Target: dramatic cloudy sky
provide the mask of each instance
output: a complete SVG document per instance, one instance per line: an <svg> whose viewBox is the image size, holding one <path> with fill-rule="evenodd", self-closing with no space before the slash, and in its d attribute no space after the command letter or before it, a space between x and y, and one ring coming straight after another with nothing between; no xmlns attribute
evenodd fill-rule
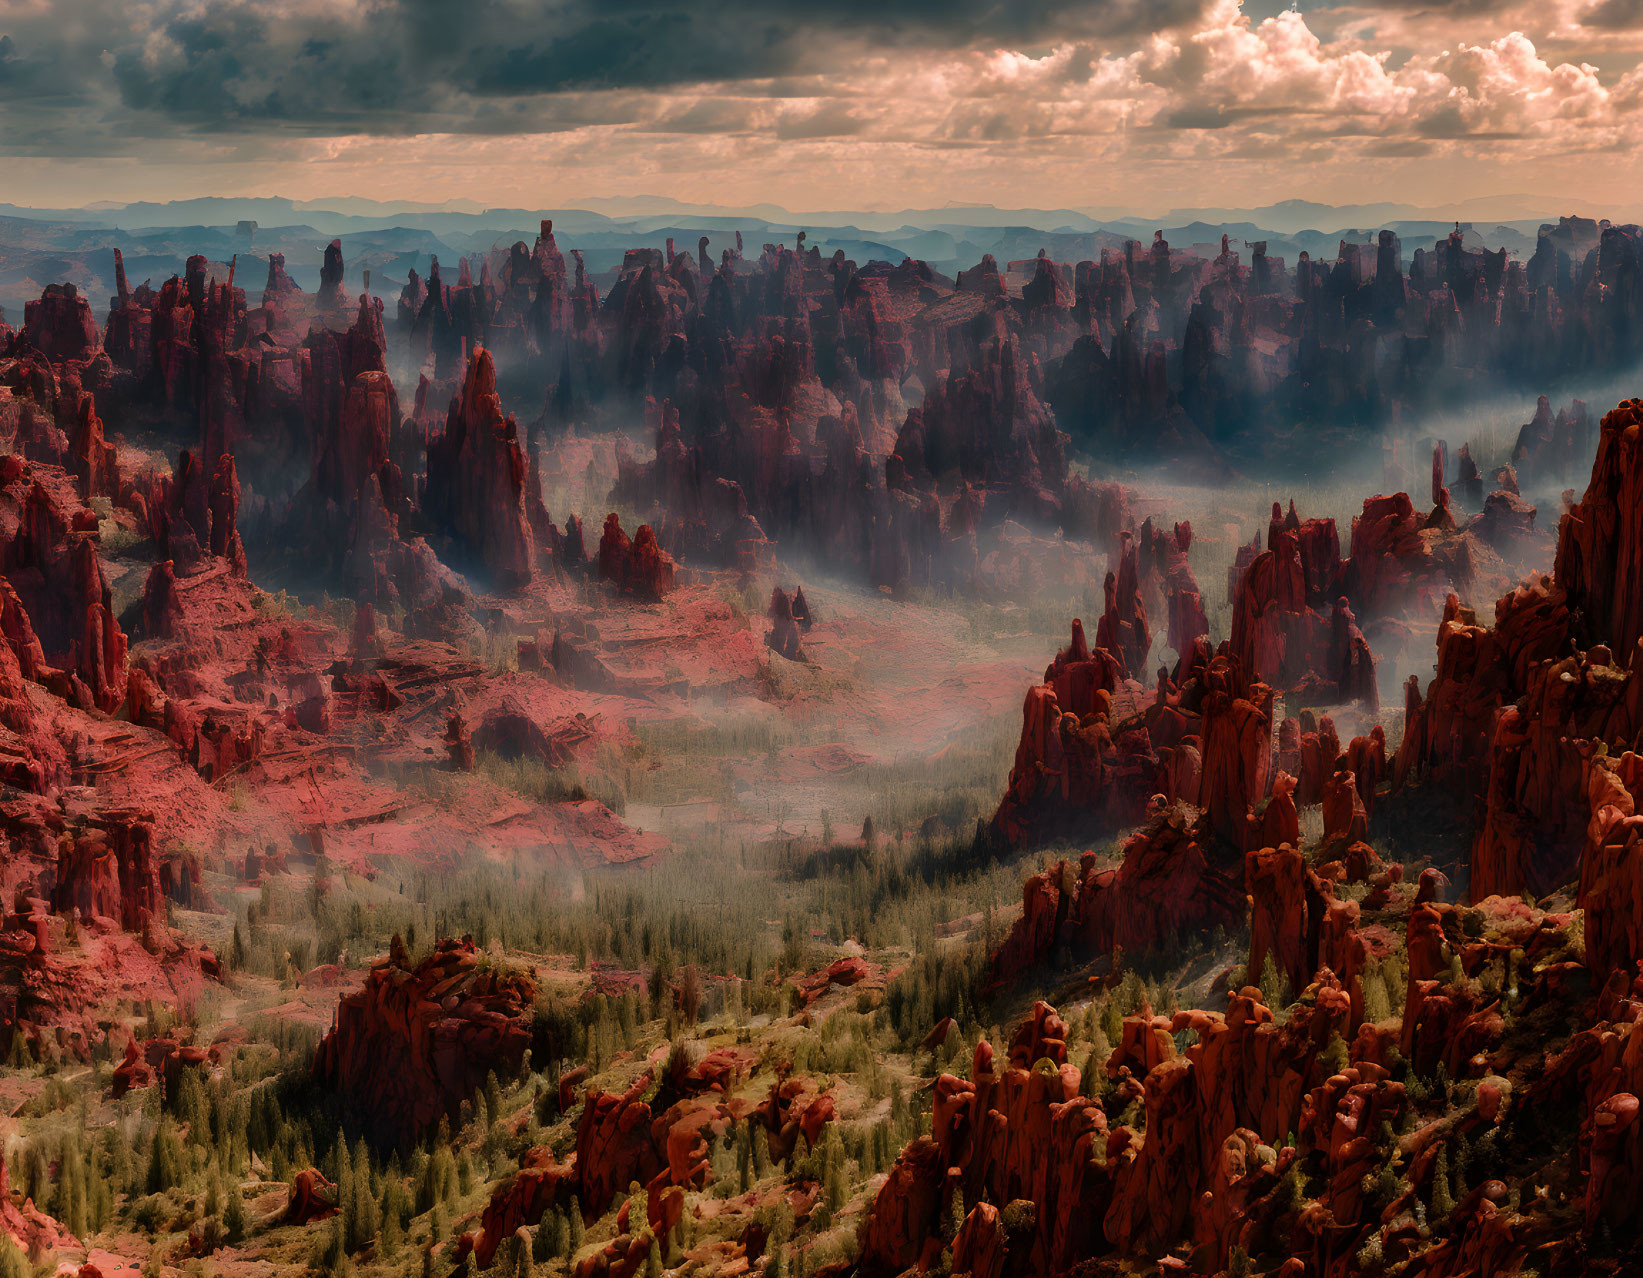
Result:
<svg viewBox="0 0 1643 1278"><path fill-rule="evenodd" d="M1010 205L1157 208L1302 197L1335 202L1399 199L1429 204L1511 192L1643 207L1643 0L1368 0L1283 7L1261 0L628 0L0 0L0 201L37 204L217 194L354 195L548 206L586 195L656 193L717 204L769 200L804 209L898 207L970 200Z"/></svg>

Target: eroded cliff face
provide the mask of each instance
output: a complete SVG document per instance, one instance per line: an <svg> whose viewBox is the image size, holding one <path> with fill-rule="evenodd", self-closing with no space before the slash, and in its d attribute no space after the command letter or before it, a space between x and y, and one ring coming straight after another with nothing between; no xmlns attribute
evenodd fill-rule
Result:
<svg viewBox="0 0 1643 1278"><path fill-rule="evenodd" d="M1496 603L1494 627L1486 629L1452 598L1438 635L1438 670L1423 696L1415 679L1408 688L1405 732L1394 765L1399 782L1439 787L1463 799L1477 816L1470 860L1472 896L1529 892L1541 896L1577 876L1590 921L1591 958L1598 976L1629 969L1641 952L1605 938L1626 934L1624 876L1616 878L1595 868L1630 842L1630 748L1640 725L1637 674L1643 615L1638 613L1635 582L1638 530L1627 493L1640 472L1635 441L1643 407L1630 400L1604 416L1590 485L1561 520L1553 575L1524 584Z"/></svg>
<svg viewBox="0 0 1643 1278"><path fill-rule="evenodd" d="M1288 1256L1284 1271L1342 1273L1399 1264L1409 1273L1454 1274L1537 1262L1574 1273L1589 1263L1593 1236L1636 1207L1640 1157L1631 1027L1643 994L1643 864L1634 796L1643 774L1635 744L1643 619L1634 606L1638 534L1630 497L1643 404L1630 400L1604 416L1589 486L1562 516L1553 571L1502 597L1487 628L1451 594L1439 628L1437 674L1424 694L1411 678L1402 739L1390 760L1380 726L1342 751L1329 719L1267 727L1256 685L1217 683L1215 670L1282 670L1314 577L1381 601L1420 577L1420 530L1404 503L1367 502L1349 562L1330 549L1332 529L1274 511L1269 550L1249 558L1239 577L1233 642L1186 687L1178 720L1136 713L1125 726L1137 734L1170 722L1190 730L1200 765L1196 805L1175 804L1159 783L1155 814L1110 869L1092 852L1028 878L1021 916L988 966L994 987L1011 988L1044 966L1180 948L1180 937L1250 927L1246 975L1269 991L1225 989L1229 1011L1132 1016L1106 1068L1117 1097L1083 1079L1055 1051L1022 1083L1047 1084L1033 1166L1058 1158L1057 1123L1074 1122L1081 1143L1050 1178L1087 1196L1069 1218L1047 1188L1008 1190L1038 1203L1038 1233L1005 1235L997 1220L998 1189L965 1199L964 1249L1002 1274L1025 1262L1050 1273L1072 1270L1054 1226L1081 1228L1077 1254L1130 1258L1176 1250L1198 1273L1223 1270L1233 1244L1247 1255ZM1052 818L1111 823L1120 788L1105 730L1123 659L1086 643L1076 622L1073 640L1028 699L1021 750L994 830L1020 843L1048 837ZM963 1179L971 1147L941 1133L1033 1128L997 1091L983 1043L970 1082L944 1077L937 1087L934 1148L909 1150L880 1195L887 1219L941 1219ZM1411 884L1370 845L1376 809L1391 802L1406 822L1445 794L1475 813L1470 846L1458 867L1469 904L1446 903L1448 878L1429 867ZM1460 1132L1490 1141L1486 1179L1459 1201L1443 1186L1437 1151ZM1567 1017L1568 1045L1552 1050L1522 1020ZM1562 1203L1523 1192L1524 1174L1572 1181ZM1279 1032L1265 1001L1278 989L1301 996ZM1133 1099L1146 1107L1144 1136L1111 1123ZM1321 806L1322 839L1302 838L1301 812ZM874 1234L880 1272L908 1258ZM1431 1080L1466 1088L1432 1113ZM1034 1017L1065 1037L1065 1025L1042 1004ZM1555 1103L1567 1126L1529 1107ZM1074 752L1094 732L1107 751ZM1220 852L1241 831L1243 859Z"/></svg>

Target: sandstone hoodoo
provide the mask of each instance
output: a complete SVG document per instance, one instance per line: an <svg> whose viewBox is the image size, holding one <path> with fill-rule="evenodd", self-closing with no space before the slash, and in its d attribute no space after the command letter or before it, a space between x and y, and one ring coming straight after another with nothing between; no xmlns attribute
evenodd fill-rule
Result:
<svg viewBox="0 0 1643 1278"><path fill-rule="evenodd" d="M491 971L471 942L446 941L412 969L397 955L372 968L363 989L339 1002L334 1025L314 1056L314 1078L349 1104L372 1137L386 1145L406 1146L458 1112L493 1072L505 1076L518 1070L529 1042L528 1012L536 994L528 977Z"/></svg>

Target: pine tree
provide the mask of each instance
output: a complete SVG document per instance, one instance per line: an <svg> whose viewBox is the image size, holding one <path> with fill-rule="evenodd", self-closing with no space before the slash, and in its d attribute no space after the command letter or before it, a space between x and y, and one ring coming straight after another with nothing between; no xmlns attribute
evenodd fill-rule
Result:
<svg viewBox="0 0 1643 1278"><path fill-rule="evenodd" d="M488 1124L494 1124L502 1117L503 1109L503 1099L501 1085L494 1070L488 1074L484 1090Z"/></svg>
<svg viewBox="0 0 1643 1278"><path fill-rule="evenodd" d="M1451 1192L1449 1163L1446 1145L1440 1145L1434 1163L1432 1175L1431 1204L1431 1213L1437 1222L1446 1220L1454 1210L1455 1202Z"/></svg>
<svg viewBox="0 0 1643 1278"><path fill-rule="evenodd" d="M400 1191L397 1181L389 1179L385 1187L380 1209L381 1219L378 1251L384 1258L390 1258L397 1252L403 1241L404 1234L400 1206Z"/></svg>
<svg viewBox="0 0 1643 1278"><path fill-rule="evenodd" d="M1290 1170L1286 1173L1280 1189L1280 1200L1285 1211L1290 1212L1298 1211L1306 1199L1304 1178L1301 1166L1301 1161L1298 1157L1292 1162Z"/></svg>
<svg viewBox="0 0 1643 1278"><path fill-rule="evenodd" d="M155 1129L151 1145L146 1184L148 1193L162 1193L180 1184L183 1173L183 1158L181 1146L175 1127L169 1117L162 1117Z"/></svg>
<svg viewBox="0 0 1643 1278"><path fill-rule="evenodd" d="M82 1235L86 1232L87 1218L87 1189L85 1168L78 1136L65 1140L59 1159L58 1180L50 1201L49 1212L66 1226L70 1233Z"/></svg>
<svg viewBox="0 0 1643 1278"><path fill-rule="evenodd" d="M844 1170L846 1158L837 1124L829 1124L823 1148L824 1156L824 1174L823 1183L826 1205L830 1213L837 1212L844 1204L846 1193Z"/></svg>
<svg viewBox="0 0 1643 1278"><path fill-rule="evenodd" d="M372 1176L368 1148L362 1136L356 1147L352 1169L352 1182L354 1201L353 1214L356 1240L350 1251L356 1251L376 1239L379 1231L379 1214L377 1200L372 1189Z"/></svg>
<svg viewBox="0 0 1643 1278"><path fill-rule="evenodd" d="M556 1231L562 1227L562 1217L556 1207L540 1221L532 1237L532 1254L535 1261L545 1263L555 1258L559 1254L561 1249L555 1245Z"/></svg>
<svg viewBox="0 0 1643 1278"><path fill-rule="evenodd" d="M242 1241L246 1233L246 1214L240 1184L236 1176L230 1183L227 1193L223 1216L225 1235L228 1242L234 1244Z"/></svg>
<svg viewBox="0 0 1643 1278"><path fill-rule="evenodd" d="M950 1246L961 1228L966 1215L966 1206L962 1189L956 1187L950 1197L947 1216L942 1233L943 1241Z"/></svg>
<svg viewBox="0 0 1643 1278"><path fill-rule="evenodd" d="M751 1132L751 1121L743 1124L738 1137L737 1165L738 1185L738 1192L744 1194L750 1191L753 1181L752 1169L753 1157L753 1142Z"/></svg>
<svg viewBox="0 0 1643 1278"><path fill-rule="evenodd" d="M110 1177L98 1175L91 1178L90 1185L90 1201L88 1205L88 1215L90 1232L94 1234L102 1232L113 1211L113 1182Z"/></svg>
<svg viewBox="0 0 1643 1278"><path fill-rule="evenodd" d="M439 1200L435 1161L418 1151L417 1157L413 1159L413 1179L416 1184L416 1192L414 1200L414 1212L418 1215L428 1212ZM421 1175L416 1174L417 1160L421 1160Z"/></svg>
<svg viewBox="0 0 1643 1278"><path fill-rule="evenodd" d="M169 1107L187 1130L190 1144L204 1146L210 1139L210 1112L204 1084L196 1069L184 1069L178 1078L174 1093L168 1097Z"/></svg>
<svg viewBox="0 0 1643 1278"><path fill-rule="evenodd" d="M338 1135L339 1139L333 1149L333 1156L328 1160L333 1164L338 1214L336 1218L337 1230L343 1250L350 1253L359 1248L357 1197L355 1191L352 1161L348 1154L346 1143Z"/></svg>
<svg viewBox="0 0 1643 1278"><path fill-rule="evenodd" d="M26 1198L31 1199L38 1205L49 1202L51 1186L47 1161L38 1143L30 1142L24 1157L23 1191Z"/></svg>
<svg viewBox="0 0 1643 1278"><path fill-rule="evenodd" d="M1278 970L1274 954L1269 951L1265 957L1259 979L1259 987L1263 1001L1270 1010L1278 1011L1288 1006L1290 1000L1288 994L1288 982Z"/></svg>
<svg viewBox="0 0 1643 1278"><path fill-rule="evenodd" d="M573 1195L571 1199L568 1214L568 1257L574 1257L583 1245L584 1227L578 1197Z"/></svg>
<svg viewBox="0 0 1643 1278"><path fill-rule="evenodd" d="M1362 974L1361 981L1363 996L1363 1019L1370 1024L1379 1024L1391 1017L1391 1003L1383 969L1377 964Z"/></svg>
<svg viewBox="0 0 1643 1278"><path fill-rule="evenodd" d="M116 1126L108 1126L103 1132L99 1162L101 1174L97 1179L122 1188L128 1186L131 1174L131 1149Z"/></svg>
<svg viewBox="0 0 1643 1278"><path fill-rule="evenodd" d="M19 1248L8 1232L0 1229L0 1278L33 1278L33 1269L26 1256ZM22 1035L17 1033L16 1038L21 1039Z"/></svg>
<svg viewBox="0 0 1643 1278"><path fill-rule="evenodd" d="M333 1221L321 1267L324 1272L332 1278L340 1278L352 1272L347 1253L343 1222L340 1216Z"/></svg>
<svg viewBox="0 0 1643 1278"><path fill-rule="evenodd" d="M520 1229L515 1233L512 1244L513 1254L511 1264L508 1271L514 1278L534 1278L534 1264L532 1252L532 1238L526 1230Z"/></svg>

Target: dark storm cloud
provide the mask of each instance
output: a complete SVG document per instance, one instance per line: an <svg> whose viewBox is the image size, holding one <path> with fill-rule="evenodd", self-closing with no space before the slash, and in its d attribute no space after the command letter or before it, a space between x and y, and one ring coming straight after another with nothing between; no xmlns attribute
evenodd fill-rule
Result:
<svg viewBox="0 0 1643 1278"><path fill-rule="evenodd" d="M1215 130L1228 128L1241 124L1273 118L1291 120L1305 112L1292 107L1226 107L1214 104L1197 103L1185 105L1170 112L1162 122L1168 129ZM1333 125L1333 132L1340 133L1351 129L1349 122Z"/></svg>
<svg viewBox="0 0 1643 1278"><path fill-rule="evenodd" d="M1415 125L1415 132L1422 138L1443 140L1464 139L1472 141L1516 141L1524 135L1514 131L1481 129L1468 122L1457 107L1446 105L1419 119Z"/></svg>
<svg viewBox="0 0 1643 1278"><path fill-rule="evenodd" d="M829 104L814 112L790 113L783 116L777 124L777 137L783 140L814 139L856 136L862 132L867 122L843 104Z"/></svg>
<svg viewBox="0 0 1643 1278"><path fill-rule="evenodd" d="M1372 142L1363 148L1363 155L1383 158L1418 158L1430 155L1433 151L1433 146L1430 142L1413 139L1391 139Z"/></svg>
<svg viewBox="0 0 1643 1278"><path fill-rule="evenodd" d="M1643 28L1643 0L1602 0L1582 14L1579 19L1582 26L1596 29L1617 31Z"/></svg>
<svg viewBox="0 0 1643 1278"><path fill-rule="evenodd" d="M38 95L60 97L67 86L57 82L52 61L27 53L10 34L0 33L0 103L15 99L29 99Z"/></svg>
<svg viewBox="0 0 1643 1278"><path fill-rule="evenodd" d="M60 0L39 10L14 10L0 36L0 103L29 98L29 113L7 111L0 128L15 150L74 124L90 139L206 132L324 135L359 133L550 131L591 122L587 95L595 91L663 89L702 82L760 82L827 70L848 47L912 58L924 51L1005 45L1013 49L1069 39L1128 41L1199 18L1209 0L908 0L836 0L704 3L681 0L556 0L544 6L517 0L359 0L334 4L264 0L164 0L144 7L112 0ZM843 117L816 123L826 131L849 131L851 122ZM632 105L615 105L613 123L634 118Z"/></svg>

